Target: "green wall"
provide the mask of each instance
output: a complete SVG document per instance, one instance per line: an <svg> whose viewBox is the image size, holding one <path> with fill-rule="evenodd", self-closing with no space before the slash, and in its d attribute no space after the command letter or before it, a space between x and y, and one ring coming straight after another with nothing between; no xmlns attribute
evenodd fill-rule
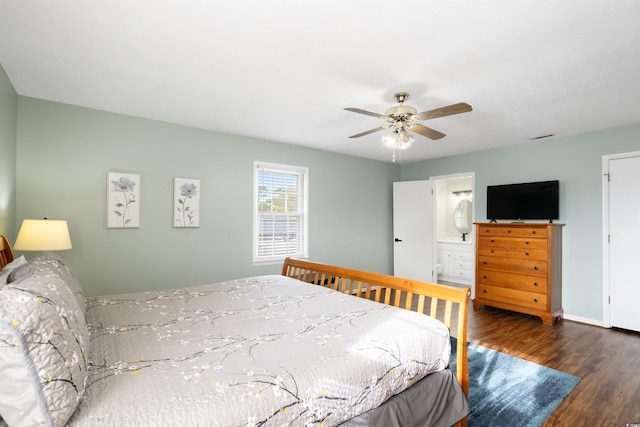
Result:
<svg viewBox="0 0 640 427"><path fill-rule="evenodd" d="M15 224L16 165L16 137L17 115L17 95L2 66L0 64L0 235L5 235L12 242L16 235Z"/></svg>
<svg viewBox="0 0 640 427"><path fill-rule="evenodd" d="M401 173L402 180L428 179L429 177L463 172L475 172L475 187L474 204L476 221L486 221L486 189L487 185L559 179L560 185L560 223L564 223L563 234L563 305L566 316L580 320L603 322L603 258L602 237L603 233L602 170L602 156L608 154L640 151L640 124L584 134L529 143L521 145L426 161L403 166Z"/></svg>
<svg viewBox="0 0 640 427"><path fill-rule="evenodd" d="M256 139L235 136L17 96L3 73L0 77L2 172L0 193L5 199L0 207L0 232L13 236L23 218L61 218L68 219L74 248L61 254L70 261L87 294L93 295L191 285L260 274L277 273L280 265L254 267L251 262L252 210L252 166L254 160L305 166L310 168L310 257L315 260L386 273L392 273L392 181L413 180L464 172L476 173L475 218L485 221L486 185L553 179L561 180L560 223L564 223L563 276L563 304L567 317L596 323L603 322L602 237L602 155L640 151L640 124L409 164L401 166ZM130 230L106 229L106 175L108 170L128 171L142 174L141 228ZM202 186L200 229L172 228L172 182L173 176L199 178ZM14 158L17 132L17 166L7 159Z"/></svg>
<svg viewBox="0 0 640 427"><path fill-rule="evenodd" d="M201 284L227 279L280 272L281 264L255 267L252 263L252 189L254 160L309 167L309 251L311 259L385 273L392 273L392 182L400 179L400 166L295 146L196 129L18 96L17 193L16 221L29 218L67 219L74 248L61 254L73 267L87 296ZM141 227L137 229L106 229L106 177L109 170L141 173ZM172 228L173 180L175 176L201 179L201 207L200 228Z"/></svg>

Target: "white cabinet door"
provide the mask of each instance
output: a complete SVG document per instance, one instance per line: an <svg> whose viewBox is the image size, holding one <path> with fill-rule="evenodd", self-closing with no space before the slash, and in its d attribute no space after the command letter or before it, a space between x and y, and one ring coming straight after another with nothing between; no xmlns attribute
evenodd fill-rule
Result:
<svg viewBox="0 0 640 427"><path fill-rule="evenodd" d="M395 182L393 188L393 216L394 238L394 275L401 277L429 282L436 282L433 265L434 252L433 223L433 205L432 182L428 180L416 181Z"/></svg>
<svg viewBox="0 0 640 427"><path fill-rule="evenodd" d="M640 331L640 317L638 313L638 304L640 300L640 269L638 265L638 245L640 241L640 229L638 225L640 218L640 168L640 156L609 160L609 233L610 239L609 252L610 322L612 326L636 331Z"/></svg>

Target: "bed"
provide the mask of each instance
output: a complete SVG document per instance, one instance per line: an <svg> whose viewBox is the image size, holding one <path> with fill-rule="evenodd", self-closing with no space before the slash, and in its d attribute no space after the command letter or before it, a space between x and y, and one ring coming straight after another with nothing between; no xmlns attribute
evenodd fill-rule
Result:
<svg viewBox="0 0 640 427"><path fill-rule="evenodd" d="M468 376L465 344L469 290L443 286L301 260L286 259L281 274L245 278L195 287L86 298L66 261L56 254L44 252L28 262L22 257L14 259L8 242L0 236L0 266L8 284L0 284L0 391L0 425L101 426L160 426L165 425L216 426L300 425L331 426L431 426L466 425ZM457 373L449 371L450 327L457 338Z"/></svg>

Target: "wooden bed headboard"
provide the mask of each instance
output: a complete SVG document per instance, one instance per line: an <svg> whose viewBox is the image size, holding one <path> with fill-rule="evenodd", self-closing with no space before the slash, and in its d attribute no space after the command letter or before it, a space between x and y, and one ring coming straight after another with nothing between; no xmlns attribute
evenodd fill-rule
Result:
<svg viewBox="0 0 640 427"><path fill-rule="evenodd" d="M287 258L283 264L282 275L295 278L302 281L330 288L337 291L369 299L386 304L425 314L443 321L457 339L456 370L456 377L464 392L468 396L467 324L468 309L471 292L469 288L458 288L411 280L398 277L351 269L313 262ZM466 425L466 419L460 425Z"/></svg>
<svg viewBox="0 0 640 427"><path fill-rule="evenodd" d="M4 236L0 236L0 269L12 261L13 261L13 254L10 246L8 241Z"/></svg>

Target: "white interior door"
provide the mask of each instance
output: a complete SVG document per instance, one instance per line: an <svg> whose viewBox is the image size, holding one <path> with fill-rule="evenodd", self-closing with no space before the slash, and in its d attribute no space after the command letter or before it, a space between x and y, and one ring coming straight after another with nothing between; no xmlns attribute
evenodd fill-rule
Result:
<svg viewBox="0 0 640 427"><path fill-rule="evenodd" d="M638 305L640 301L640 268L638 264L638 246L640 242L640 229L637 225L640 220L640 154L631 157L612 159L608 161L609 171L609 210L609 293L610 297L609 316L611 326L637 331L640 331L640 317L638 313Z"/></svg>
<svg viewBox="0 0 640 427"><path fill-rule="evenodd" d="M401 277L429 282L435 282L433 263L434 252L433 221L433 206L432 183L429 179L420 181L413 181L395 182L393 188L393 216L394 238L394 275Z"/></svg>

